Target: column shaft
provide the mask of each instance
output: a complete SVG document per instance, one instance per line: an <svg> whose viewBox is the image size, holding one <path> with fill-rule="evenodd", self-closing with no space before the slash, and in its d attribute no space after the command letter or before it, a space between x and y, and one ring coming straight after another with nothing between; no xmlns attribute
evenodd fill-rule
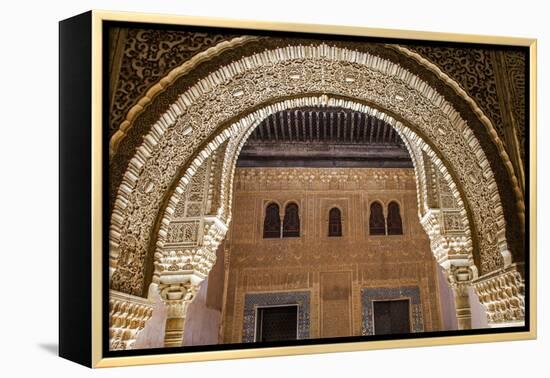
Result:
<svg viewBox="0 0 550 378"><path fill-rule="evenodd" d="M452 288L454 296L456 314L458 326L458 330L471 329L472 327L472 320L468 288L467 286L459 285Z"/></svg>

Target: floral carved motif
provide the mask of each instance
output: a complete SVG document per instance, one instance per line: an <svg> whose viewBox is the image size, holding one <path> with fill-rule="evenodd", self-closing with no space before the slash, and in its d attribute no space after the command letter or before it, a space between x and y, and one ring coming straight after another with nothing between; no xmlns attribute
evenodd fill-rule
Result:
<svg viewBox="0 0 550 378"><path fill-rule="evenodd" d="M522 161L525 162L525 128L526 124L525 109L525 93L526 77L525 73L526 65L526 58L524 53L516 51L508 51L504 53L504 58L506 66L506 71L511 90L512 110L517 124L518 138L520 142L520 149Z"/></svg>
<svg viewBox="0 0 550 378"><path fill-rule="evenodd" d="M464 231L464 226L462 220L461 214L457 211L444 211L443 214L444 223L444 227L445 233L454 233L459 232L459 233Z"/></svg>
<svg viewBox="0 0 550 378"><path fill-rule="evenodd" d="M486 114L490 117L500 136L504 138L503 124L497 94L497 85L490 50L486 49L476 49L472 48L464 49L459 49L451 47L433 46L407 46L407 48L417 52L438 66L455 80L466 90L469 95L473 97Z"/></svg>
<svg viewBox="0 0 550 378"><path fill-rule="evenodd" d="M229 38L229 35L220 35L198 32L171 31L147 29L136 29L130 28L128 31L121 62L120 73L114 95L113 105L111 109L111 122L110 127L111 133L115 131L132 105L154 84L173 68L197 53Z"/></svg>
<svg viewBox="0 0 550 378"><path fill-rule="evenodd" d="M190 222L184 222L172 223L169 228L166 240L166 244L196 244L198 236L198 231L199 221L192 221Z"/></svg>

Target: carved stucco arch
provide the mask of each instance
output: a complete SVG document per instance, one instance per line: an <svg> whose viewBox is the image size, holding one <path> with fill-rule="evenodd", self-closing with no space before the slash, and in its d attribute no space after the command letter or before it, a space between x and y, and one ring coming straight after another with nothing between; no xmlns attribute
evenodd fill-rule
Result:
<svg viewBox="0 0 550 378"><path fill-rule="evenodd" d="M114 251L118 251L122 245L136 255L131 261L138 263L147 252L154 220L166 191L177 172L204 141L213 135L220 126L238 116L243 111L284 96L298 96L307 93L327 93L334 97L341 96L351 97L385 110L392 115L398 114L424 136L423 140L433 144L447 166L464 181L461 188L467 203L472 207L474 233L479 237L483 273L491 272L510 260L505 237L505 225L498 190L489 164L473 133L452 105L418 77L390 61L365 53L324 45L314 46L292 46L264 52L239 60L209 75L183 94L155 124L130 162L118 191L112 218L110 240ZM486 234L498 234L498 240L483 240ZM111 255L112 267L117 267L117 256Z"/></svg>
<svg viewBox="0 0 550 378"><path fill-rule="evenodd" d="M202 63L214 59L225 52L243 47L252 42L262 41L263 37L245 35L224 41L193 56L188 60L173 69L156 84L149 88L143 97L127 112L126 117L121 123L118 129L112 136L109 143L109 150L111 159L116 153L121 140L125 138L128 132L133 126L136 119L152 101L166 90L169 86L174 85L179 78L186 75ZM461 85L444 72L436 65L416 52L406 47L393 44L382 45L389 50L394 50L407 59L414 61L421 67L434 74L442 83L451 88L458 97L465 101L487 132L491 141L495 145L512 184L511 188L515 198L520 226L523 226L525 221L524 217L525 213L523 194L514 171L513 165L506 150L503 142L498 135L495 126L472 97L463 89Z"/></svg>
<svg viewBox="0 0 550 378"><path fill-rule="evenodd" d="M229 165L230 169L223 169L222 181L232 183L237 159L242 147L255 127L268 116L279 111L305 106L333 106L350 109L378 117L394 127L401 137L408 142L410 137L416 135L401 123L388 115L372 109L365 105L346 100L324 97L315 97L294 99L270 105L260 109L229 127L234 136L229 136L229 143L234 143L234 148L226 148L224 167ZM164 240L171 222L174 210L183 199L182 195L185 191L194 174L201 165L207 164L208 157L216 151L212 148L217 145L210 143L193 161L180 180L176 189L170 197L169 205L164 212L160 221L161 227L156 244L156 251L155 255L159 257L156 261L153 283L157 285L163 283L162 274L167 271L170 265L166 263L166 256L170 255L171 251L164 249ZM453 194L460 207L460 213L464 228L459 234L451 235L453 242L444 249L434 250L438 262L447 270L452 265L471 268L475 277L477 272L472 255L472 246L469 222L459 193L455 190ZM220 208L212 212L217 214L219 222L223 223L226 229L231 217L230 208L231 210L232 185L228 185L225 193L219 193L225 199L218 201ZM436 235L439 229L427 233L432 241L434 236L441 237L435 242L440 243L443 235ZM426 143L418 142L417 147L431 152L430 148ZM443 174L451 180L450 176L445 167L442 165ZM420 171L415 171L417 182L421 180ZM221 241L219 237L217 244L209 244L214 250ZM287 200L284 205L297 201ZM226 138L228 133L223 133L222 138ZM391 200L397 202L402 207L399 200ZM173 256L168 259L173 262ZM378 199L371 202L380 202ZM438 157L433 158L439 162ZM403 131L407 131L407 137ZM271 203L275 201L267 201Z"/></svg>
<svg viewBox="0 0 550 378"><path fill-rule="evenodd" d="M471 221L458 186L442 161L426 143L409 129L404 128L400 135L409 152L413 164L417 189L418 215L421 223L428 235L431 243L431 248L439 264L447 271L451 270L452 265L466 267L472 270L472 279L478 277L480 268L479 254L462 253L455 253L462 250L470 251L479 247L475 241L475 234L458 232L454 233L447 233L444 226L445 220L445 214L439 207L433 208L430 204L427 171L428 165L433 165L441 175L455 202L453 209L447 209L459 216L461 224L470 229ZM455 256L452 263L448 258L449 256ZM501 244L501 248L506 247ZM509 257L505 255L503 258Z"/></svg>
<svg viewBox="0 0 550 378"><path fill-rule="evenodd" d="M237 140L236 148L228 149L225 158L234 169L224 170L228 174L223 178L223 182L232 182L237 158L243 145L250 134L259 123L269 115L279 111L304 106L332 106L342 108L346 108L376 116L394 127L403 139L410 142L402 131L410 131L401 123L381 112L374 110L363 104L359 104L352 101L339 99L332 99L325 96L320 97L295 99L271 105L254 112L253 117L246 117L250 120L248 123L241 121L235 124L231 125L230 129L235 131L235 135L231 140ZM478 274L472 258L472 246L467 218L463 216L463 221L466 226L460 233L449 236L442 233L439 228L428 232L433 251L439 264L444 268L452 284L468 285ZM162 267L162 271L156 272L156 276L161 278L151 285L155 290L160 286L161 292L174 283L169 280L163 280L163 273L166 269L166 265L161 262L156 265ZM180 181L181 190L172 195L170 202L177 204L181 199L180 193L184 192L185 181ZM207 163L206 153L200 153L193 163L194 166ZM162 223L170 225L170 212L165 212ZM227 204L219 209L231 209L230 194L226 194ZM431 152L429 146L424 143L418 143L416 147ZM221 241L221 237L216 244L210 244L211 251L216 249ZM166 255L163 251L162 244L156 243L160 247L159 256ZM421 179L415 170L417 181ZM231 194L232 184L227 187ZM453 195L459 196L458 192L454 190ZM445 171L446 178L451 176ZM459 197L455 201L462 203ZM465 214L465 210L461 209L461 214ZM226 214L227 218L230 219L230 214ZM289 200L287 203L296 201ZM415 135L409 132L408 135Z"/></svg>
<svg viewBox="0 0 550 378"><path fill-rule="evenodd" d="M495 127L487 115L481 109L476 102L459 84L440 69L439 67L417 53L400 45L386 45L413 59L434 73L444 82L451 87L463 99L467 102L487 131L492 141L496 146L508 173L517 203L519 215L520 224L523 228L525 220L525 206L523 193L514 169L513 164L507 151L504 143L498 135Z"/></svg>

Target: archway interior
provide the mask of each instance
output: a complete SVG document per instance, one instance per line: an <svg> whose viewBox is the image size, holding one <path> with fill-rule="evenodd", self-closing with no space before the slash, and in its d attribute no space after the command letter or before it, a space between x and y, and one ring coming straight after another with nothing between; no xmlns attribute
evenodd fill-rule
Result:
<svg viewBox="0 0 550 378"><path fill-rule="evenodd" d="M422 228L428 233L432 252L447 272L455 290L457 318L466 328L471 325L468 298L464 291L479 274L484 275L476 284L493 322L523 319L521 278L511 271L517 291L504 299L491 294L510 284L508 271L497 277L485 275L511 262L506 239L500 197L486 156L474 134L453 103L449 103L436 90L400 65L372 54L322 44L279 48L236 61L205 78L181 95L155 124L131 161L117 192L110 231L113 310L117 316L116 308L139 302L148 285L143 269L143 257L148 255L155 264L150 293L159 293L167 308L165 346L179 346L183 339L183 325L189 305L196 296L197 287L209 276L217 248L226 235L228 226L236 227L231 209L238 182L248 185L259 178L235 176L237 155L248 135L258 123L275 113L305 107L340 107L372 115L392 125L409 151L414 168L417 192L418 214ZM388 237L398 230L409 226L394 204L379 200L367 205L367 215L376 214L373 230ZM281 235L300 239L300 229L307 226L301 213L308 205L296 200L268 204L279 207ZM327 221L334 223L335 237L345 235L351 218L343 205L336 205L328 212L336 215ZM124 326L115 329L114 344L131 347L131 336ZM335 182L325 175L321 181L336 187L354 175L346 175ZM285 177L290 180L298 176L293 172ZM308 129L301 131L305 141Z"/></svg>
<svg viewBox="0 0 550 378"><path fill-rule="evenodd" d="M398 133L390 124L374 115L339 107L306 107L283 110L269 115L253 129L240 150L234 174L231 224L225 239L217 250L217 261L186 313L184 345L248 342L288 337L288 318L296 322L295 338L316 338L375 334L374 319L378 319L378 333L396 331L390 320L399 323L399 301L404 301L401 310L415 315L408 318L409 332L457 329L454 302L445 278L431 250L429 238L420 222L415 168L407 146ZM331 237L329 213L335 208L339 213L339 233ZM395 311L386 325L380 315L385 311ZM289 209L296 209L298 223L290 221ZM383 232L373 232L370 228L377 220ZM379 204L381 211L378 219L373 219L374 209ZM275 222L269 219L268 208L274 209ZM480 310L479 326L487 325ZM282 311L293 306L298 309L290 314Z"/></svg>
<svg viewBox="0 0 550 378"><path fill-rule="evenodd" d="M454 279L463 283L477 277L471 257L473 248L481 275L511 262L505 235L505 224L502 220L502 206L492 171L477 139L457 110L432 88L402 67L376 56L322 44L318 46L287 47L255 55L253 59L243 59L231 64L231 69L224 69L208 76L180 97L157 123L131 161L115 200L110 234L111 248L112 289L138 295L145 291L143 268L144 257L163 245L171 215L177 203L180 192L165 206L172 184L181 177L178 189L182 191L207 156L229 137L231 146L243 138L238 134L252 128L250 122L281 109L313 104L318 105L334 104L366 111L391 121L395 128L412 141L421 143L421 151L409 150L417 163L427 161L438 169L423 169L424 174L417 175L418 187L424 186L429 194L428 172L436 172L435 183L438 187L437 171L442 174L459 207L456 212L428 211L421 219L434 244L438 260L449 268L455 266ZM182 235L191 242L197 242L206 248L159 251L155 256L155 283L171 286L162 288L163 295L173 298L192 296L191 287L204 279L211 267L212 249L221 241L231 218L230 207L232 191L224 184L230 180L223 170L233 172L233 158L222 156L223 163L220 200L222 207L203 224L181 224L175 234L177 239ZM242 118L228 130L225 124L231 114ZM429 198L419 198L419 209L426 208ZM521 308L505 316L513 318L521 317ZM221 86L220 79L224 80L222 92L209 90ZM212 137L207 149L198 146ZM317 97L300 97L307 93L317 93ZM248 113L251 108L263 107L259 111ZM492 302L488 292L484 298ZM118 266L119 256L124 263Z"/></svg>
<svg viewBox="0 0 550 378"><path fill-rule="evenodd" d="M355 103L322 96L318 98L295 99L271 105L243 118L212 140L185 171L166 208L165 214L157 243L159 247L156 257L156 273L149 291L151 301L155 301L166 320L164 346L177 346L183 344L183 327L187 312L197 293L199 284L207 277L216 259L216 250L225 236L232 217L231 208L233 192L233 178L238 155L248 137L262 120L269 121L267 116L282 111L295 110L300 104L360 110L379 119L371 124L384 128L384 122L393 125L394 130L405 137L402 141L410 152L413 159L415 181L418 188L418 215L424 228L429 234L433 252L453 283L469 282L472 278L473 263L469 247L469 228L464 209L449 209L458 214L461 220L457 223L459 234L446 235L448 227L441 224L445 213L438 209L431 209L423 215L420 210L431 204L442 204L441 187L448 186L446 194L453 197L453 206L463 206L456 190L451 190L452 182L441 180L433 172L446 173L445 168L427 144L423 143L412 131L385 114ZM458 295L453 285L453 294L457 303L456 316L460 328L471 328L470 288L462 284ZM151 334L146 328L135 343L131 340L119 345L143 346L148 345L162 346L162 333ZM438 195L435 202L429 200L427 179L429 171L436 184L432 189ZM187 201L198 194L202 198L200 204ZM203 210L188 215L188 210L197 205ZM356 310L355 319L372 319L371 315L358 315ZM243 340L244 329L237 332L236 339ZM199 232L183 232L191 226ZM113 333L120 334L124 328L115 328ZM392 203L396 200L387 204L389 214ZM156 329L164 329L161 324L157 324ZM300 131L296 131L291 135L298 136ZM383 220L384 234L387 226ZM338 135L338 130L334 130L333 135ZM344 182L351 176L345 175ZM287 203L283 206L286 212ZM386 125L385 130L391 132ZM402 143L395 139L401 147ZM385 175L377 175L383 179ZM339 120L337 115L332 118Z"/></svg>
<svg viewBox="0 0 550 378"><path fill-rule="evenodd" d="M328 107L310 107L282 111L269 115L254 129L240 152L236 167L303 167L392 168L413 168L413 163L405 145L401 138L391 125L375 116L344 108Z"/></svg>

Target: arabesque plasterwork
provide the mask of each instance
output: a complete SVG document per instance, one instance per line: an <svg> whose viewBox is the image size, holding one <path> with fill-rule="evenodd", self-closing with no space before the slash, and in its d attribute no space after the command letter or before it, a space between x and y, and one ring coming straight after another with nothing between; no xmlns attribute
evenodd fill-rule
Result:
<svg viewBox="0 0 550 378"><path fill-rule="evenodd" d="M432 242L437 257L447 269L454 263L459 266L473 266L472 253L480 257L474 276L486 274L509 265L512 261L505 237L506 227L497 186L488 161L473 133L452 105L416 76L393 63L373 55L325 45L313 46L294 46L268 51L244 58L214 72L184 93L154 125L131 161L118 191L112 215L110 233L110 251L111 285L113 289L135 295L145 292L144 264L152 244L156 242L154 285L175 286L189 282L198 285L207 275L215 260L215 250L223 238L231 218L231 183L238 151L254 127L266 116L277 111L304 106L331 106L348 108L372 114L390 123L408 145L416 170L419 198L419 214ZM174 213L182 194L189 190L194 176L198 177L204 168L204 192L217 209L207 209L205 205L194 213L196 223L180 218L180 230L169 233ZM437 182L453 199L453 208L429 208L429 198L420 198L429 183L423 153L437 171ZM215 189L209 186L216 174L208 171L217 158L223 171ZM175 248L170 241L174 234L183 235L182 248ZM160 232L151 238L160 211ZM169 199L166 209L161 207L165 197ZM174 183L178 183L174 192L169 192Z"/></svg>

